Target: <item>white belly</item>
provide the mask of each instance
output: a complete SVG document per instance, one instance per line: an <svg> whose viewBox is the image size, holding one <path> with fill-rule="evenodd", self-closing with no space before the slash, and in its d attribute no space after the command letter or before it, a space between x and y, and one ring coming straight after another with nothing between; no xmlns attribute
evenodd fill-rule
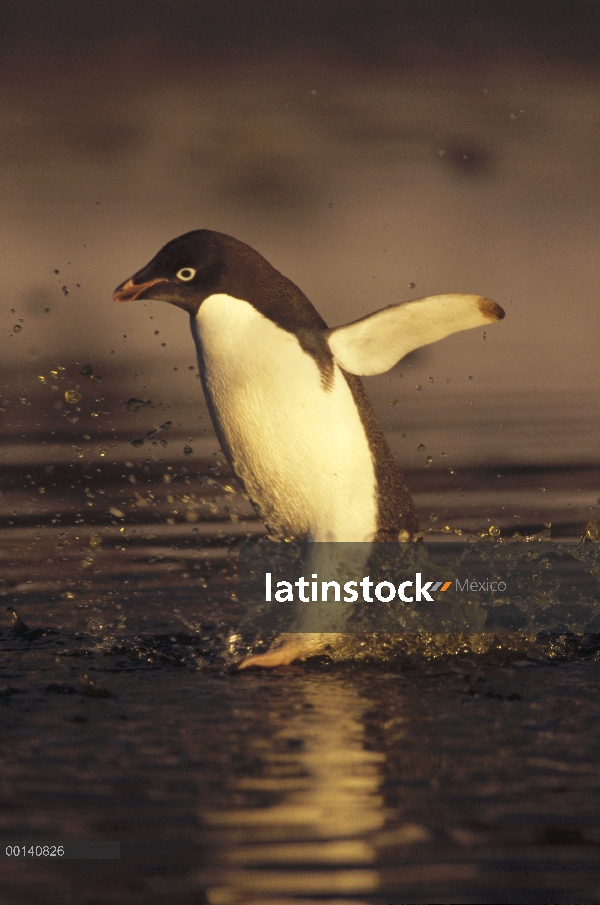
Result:
<svg viewBox="0 0 600 905"><path fill-rule="evenodd" d="M295 336L281 329L246 302L222 293L208 297L201 305L193 327L201 370L218 425L228 444L235 471L270 527L291 536L306 535L314 541L372 541L377 529L377 500L374 464L358 412L343 373L335 365L333 385L327 390L322 389L319 369L313 358L302 349Z"/></svg>

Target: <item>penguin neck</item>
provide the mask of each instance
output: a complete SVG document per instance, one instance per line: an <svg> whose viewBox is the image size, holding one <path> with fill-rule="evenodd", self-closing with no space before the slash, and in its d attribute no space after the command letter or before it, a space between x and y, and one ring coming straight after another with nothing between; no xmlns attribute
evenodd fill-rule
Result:
<svg viewBox="0 0 600 905"><path fill-rule="evenodd" d="M273 267L269 262L248 246L238 242L231 245L224 240L222 276L219 285L211 294L224 293L235 298L246 301L262 314L287 332L296 333L300 330L327 330L327 325L311 302L296 285Z"/></svg>

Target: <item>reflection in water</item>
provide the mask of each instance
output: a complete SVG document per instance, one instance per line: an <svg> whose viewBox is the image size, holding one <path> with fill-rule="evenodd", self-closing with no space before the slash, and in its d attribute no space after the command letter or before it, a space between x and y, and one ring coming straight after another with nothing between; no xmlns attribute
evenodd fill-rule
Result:
<svg viewBox="0 0 600 905"><path fill-rule="evenodd" d="M283 901L280 896L321 895L352 896L371 894L378 886L374 847L368 840L369 834L382 828L384 821L383 801L380 792L382 754L365 749L365 730L360 718L371 703L344 682L332 676L307 677L302 683L303 708L292 713L284 728L274 737L265 736L265 748L260 753L264 768L263 776L243 775L232 780L231 795L254 793L278 793L278 802L271 807L237 808L202 815L211 828L211 836L225 864L209 886L208 901L213 905L269 901ZM284 743L284 751L274 748Z"/></svg>

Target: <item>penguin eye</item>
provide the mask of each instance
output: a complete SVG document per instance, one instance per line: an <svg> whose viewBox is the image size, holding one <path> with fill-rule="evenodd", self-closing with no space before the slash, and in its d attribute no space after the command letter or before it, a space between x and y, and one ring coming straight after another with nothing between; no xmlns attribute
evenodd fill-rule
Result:
<svg viewBox="0 0 600 905"><path fill-rule="evenodd" d="M178 279L185 282L189 282L194 278L196 274L196 270L192 268L186 267L179 270L176 275Z"/></svg>

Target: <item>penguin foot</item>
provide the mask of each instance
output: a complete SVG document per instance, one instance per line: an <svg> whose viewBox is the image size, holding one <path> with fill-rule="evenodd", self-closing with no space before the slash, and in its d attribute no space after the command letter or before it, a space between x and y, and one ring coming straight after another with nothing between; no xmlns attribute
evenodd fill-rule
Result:
<svg viewBox="0 0 600 905"><path fill-rule="evenodd" d="M323 653L326 647L332 644L338 636L333 633L322 634L302 633L284 634L277 637L267 652L263 654L250 655L244 658L238 666L239 671L249 667L270 668L287 665L296 660L304 660L310 657Z"/></svg>

